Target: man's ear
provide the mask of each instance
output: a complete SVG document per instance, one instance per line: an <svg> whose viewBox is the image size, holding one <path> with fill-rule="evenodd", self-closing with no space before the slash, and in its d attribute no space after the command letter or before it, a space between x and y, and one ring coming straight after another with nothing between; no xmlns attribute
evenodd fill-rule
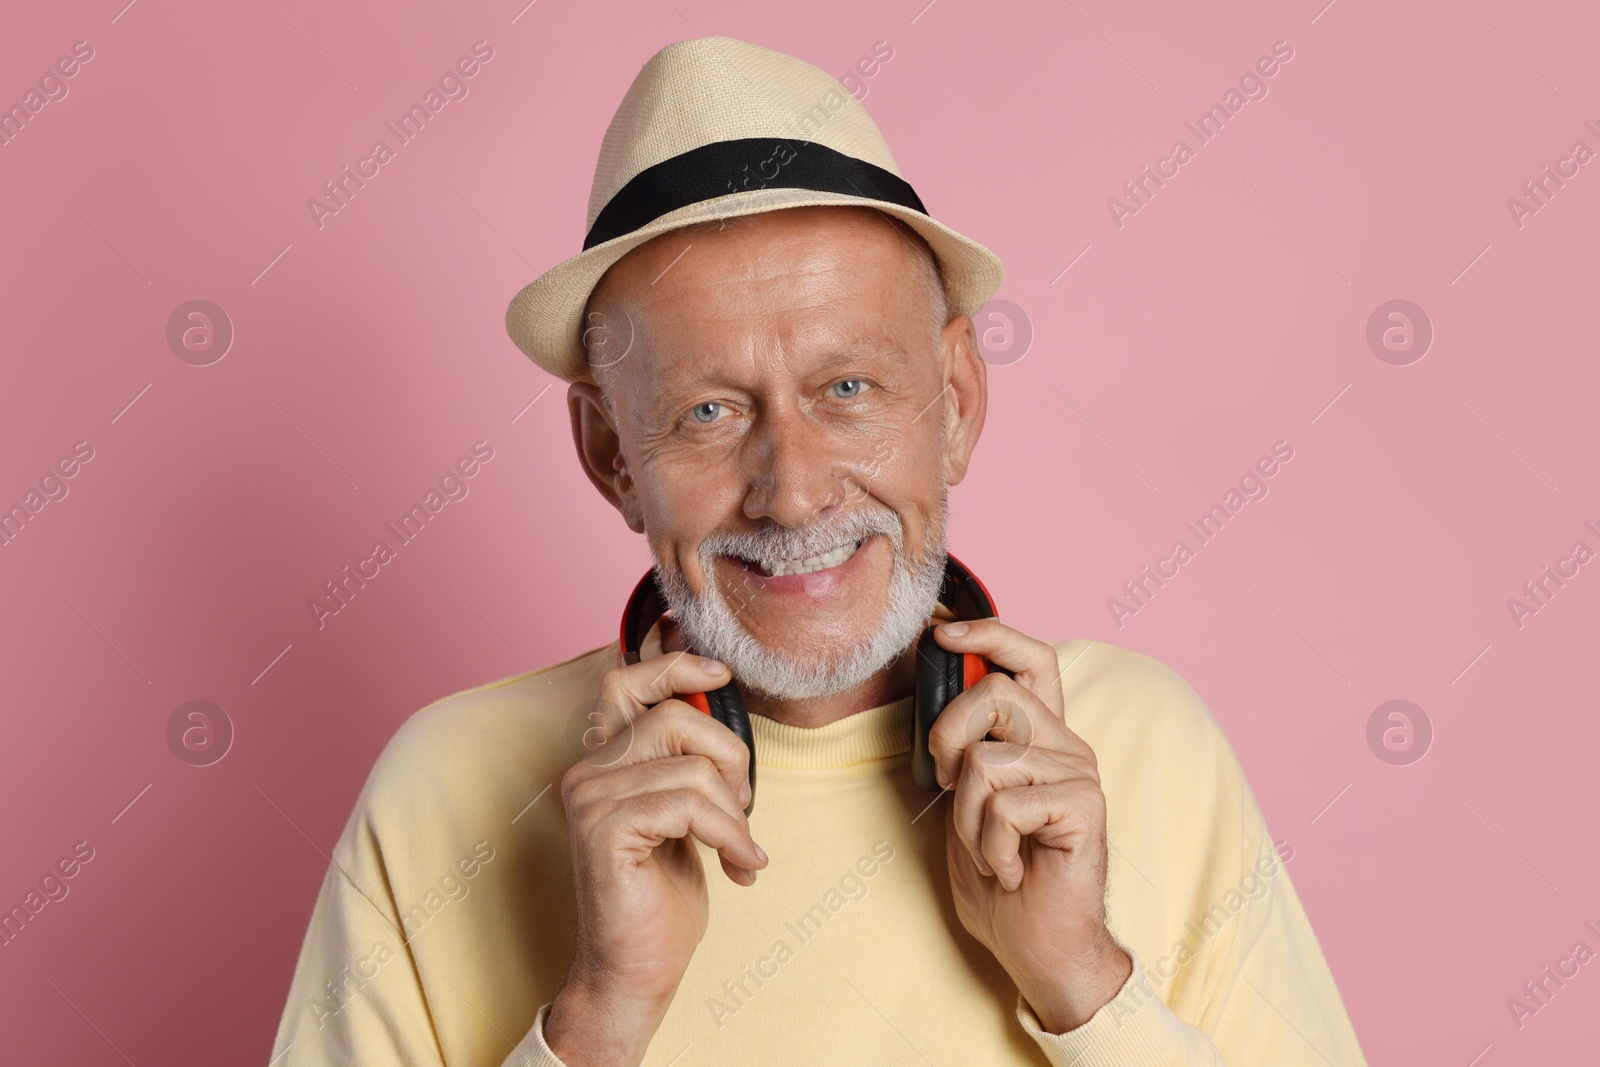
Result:
<svg viewBox="0 0 1600 1067"><path fill-rule="evenodd" d="M633 481L629 473L614 415L597 384L578 380L569 386L568 403L574 442L585 473L604 498L622 514L629 527L636 533L643 533L642 513Z"/></svg>
<svg viewBox="0 0 1600 1067"><path fill-rule="evenodd" d="M959 315L952 318L943 329L941 346L949 396L946 416L948 423L944 445L948 466L947 484L959 484L964 478L984 425L987 393L986 366L978 350L974 325L969 316Z"/></svg>

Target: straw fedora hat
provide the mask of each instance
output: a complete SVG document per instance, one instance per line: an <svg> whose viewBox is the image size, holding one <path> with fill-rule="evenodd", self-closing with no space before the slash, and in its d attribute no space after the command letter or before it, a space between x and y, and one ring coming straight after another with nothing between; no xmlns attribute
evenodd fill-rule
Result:
<svg viewBox="0 0 1600 1067"><path fill-rule="evenodd" d="M668 44L646 62L619 105L602 142L589 201L583 250L525 285L508 304L505 326L514 343L539 366L568 382L586 377L582 316L589 295L607 269L630 250L663 233L691 224L813 204L870 206L905 221L927 241L939 260L951 314L973 315L1001 286L1004 268L995 253L934 220L898 168L883 137L862 104L832 75L795 57L727 37L704 37Z"/></svg>

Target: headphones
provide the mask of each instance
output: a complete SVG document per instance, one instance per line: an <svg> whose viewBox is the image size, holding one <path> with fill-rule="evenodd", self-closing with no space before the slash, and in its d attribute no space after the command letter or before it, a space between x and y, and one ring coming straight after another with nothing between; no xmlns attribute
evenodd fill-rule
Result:
<svg viewBox="0 0 1600 1067"><path fill-rule="evenodd" d="M911 762L914 781L925 790L938 790L934 763L928 747L929 734L936 719L952 700L991 672L1012 676L1012 672L977 654L952 652L937 644L930 626L917 641ZM732 682L708 692L681 694L679 698L729 728L748 747L752 799L744 810L747 815L753 810L756 772L755 744L748 714L737 686ZM668 609L650 570L643 576L630 597L621 621L620 643L626 665L640 663L643 638ZM938 600L954 612L960 621L995 617L993 602L982 582L954 557L948 555Z"/></svg>

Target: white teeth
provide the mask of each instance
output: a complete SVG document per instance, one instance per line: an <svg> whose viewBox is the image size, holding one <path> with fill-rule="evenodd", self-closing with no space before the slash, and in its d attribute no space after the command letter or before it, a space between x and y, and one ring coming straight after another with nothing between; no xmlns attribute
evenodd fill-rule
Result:
<svg viewBox="0 0 1600 1067"><path fill-rule="evenodd" d="M847 543L829 552L803 559L775 561L757 561L756 566L759 572L768 577L810 573L839 566L852 557L860 546L861 541Z"/></svg>

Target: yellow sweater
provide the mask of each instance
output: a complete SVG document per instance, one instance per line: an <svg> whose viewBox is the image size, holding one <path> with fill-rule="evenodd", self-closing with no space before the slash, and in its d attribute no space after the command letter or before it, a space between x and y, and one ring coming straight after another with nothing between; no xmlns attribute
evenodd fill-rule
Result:
<svg viewBox="0 0 1600 1067"><path fill-rule="evenodd" d="M752 830L771 858L752 888L733 885L703 845L711 921L644 1062L651 1065L770 1064L1200 1065L1363 1066L1362 1054L1317 941L1231 748L1201 698L1173 671L1150 657L1102 643L1076 640L1058 644L1069 725L1096 751L1109 814L1108 927L1136 962L1126 986L1086 1024L1063 1035L1045 1033L1001 965L962 928L953 906L945 857L943 800L914 786L909 769L909 698L811 730L752 715L759 767ZM543 1040L542 1019L573 954L575 926L570 854L558 779L579 755L601 674L619 662L615 643L562 664L462 692L425 707L400 728L378 760L335 849L302 948L273 1051L273 1067L345 1065L559 1066Z"/></svg>

